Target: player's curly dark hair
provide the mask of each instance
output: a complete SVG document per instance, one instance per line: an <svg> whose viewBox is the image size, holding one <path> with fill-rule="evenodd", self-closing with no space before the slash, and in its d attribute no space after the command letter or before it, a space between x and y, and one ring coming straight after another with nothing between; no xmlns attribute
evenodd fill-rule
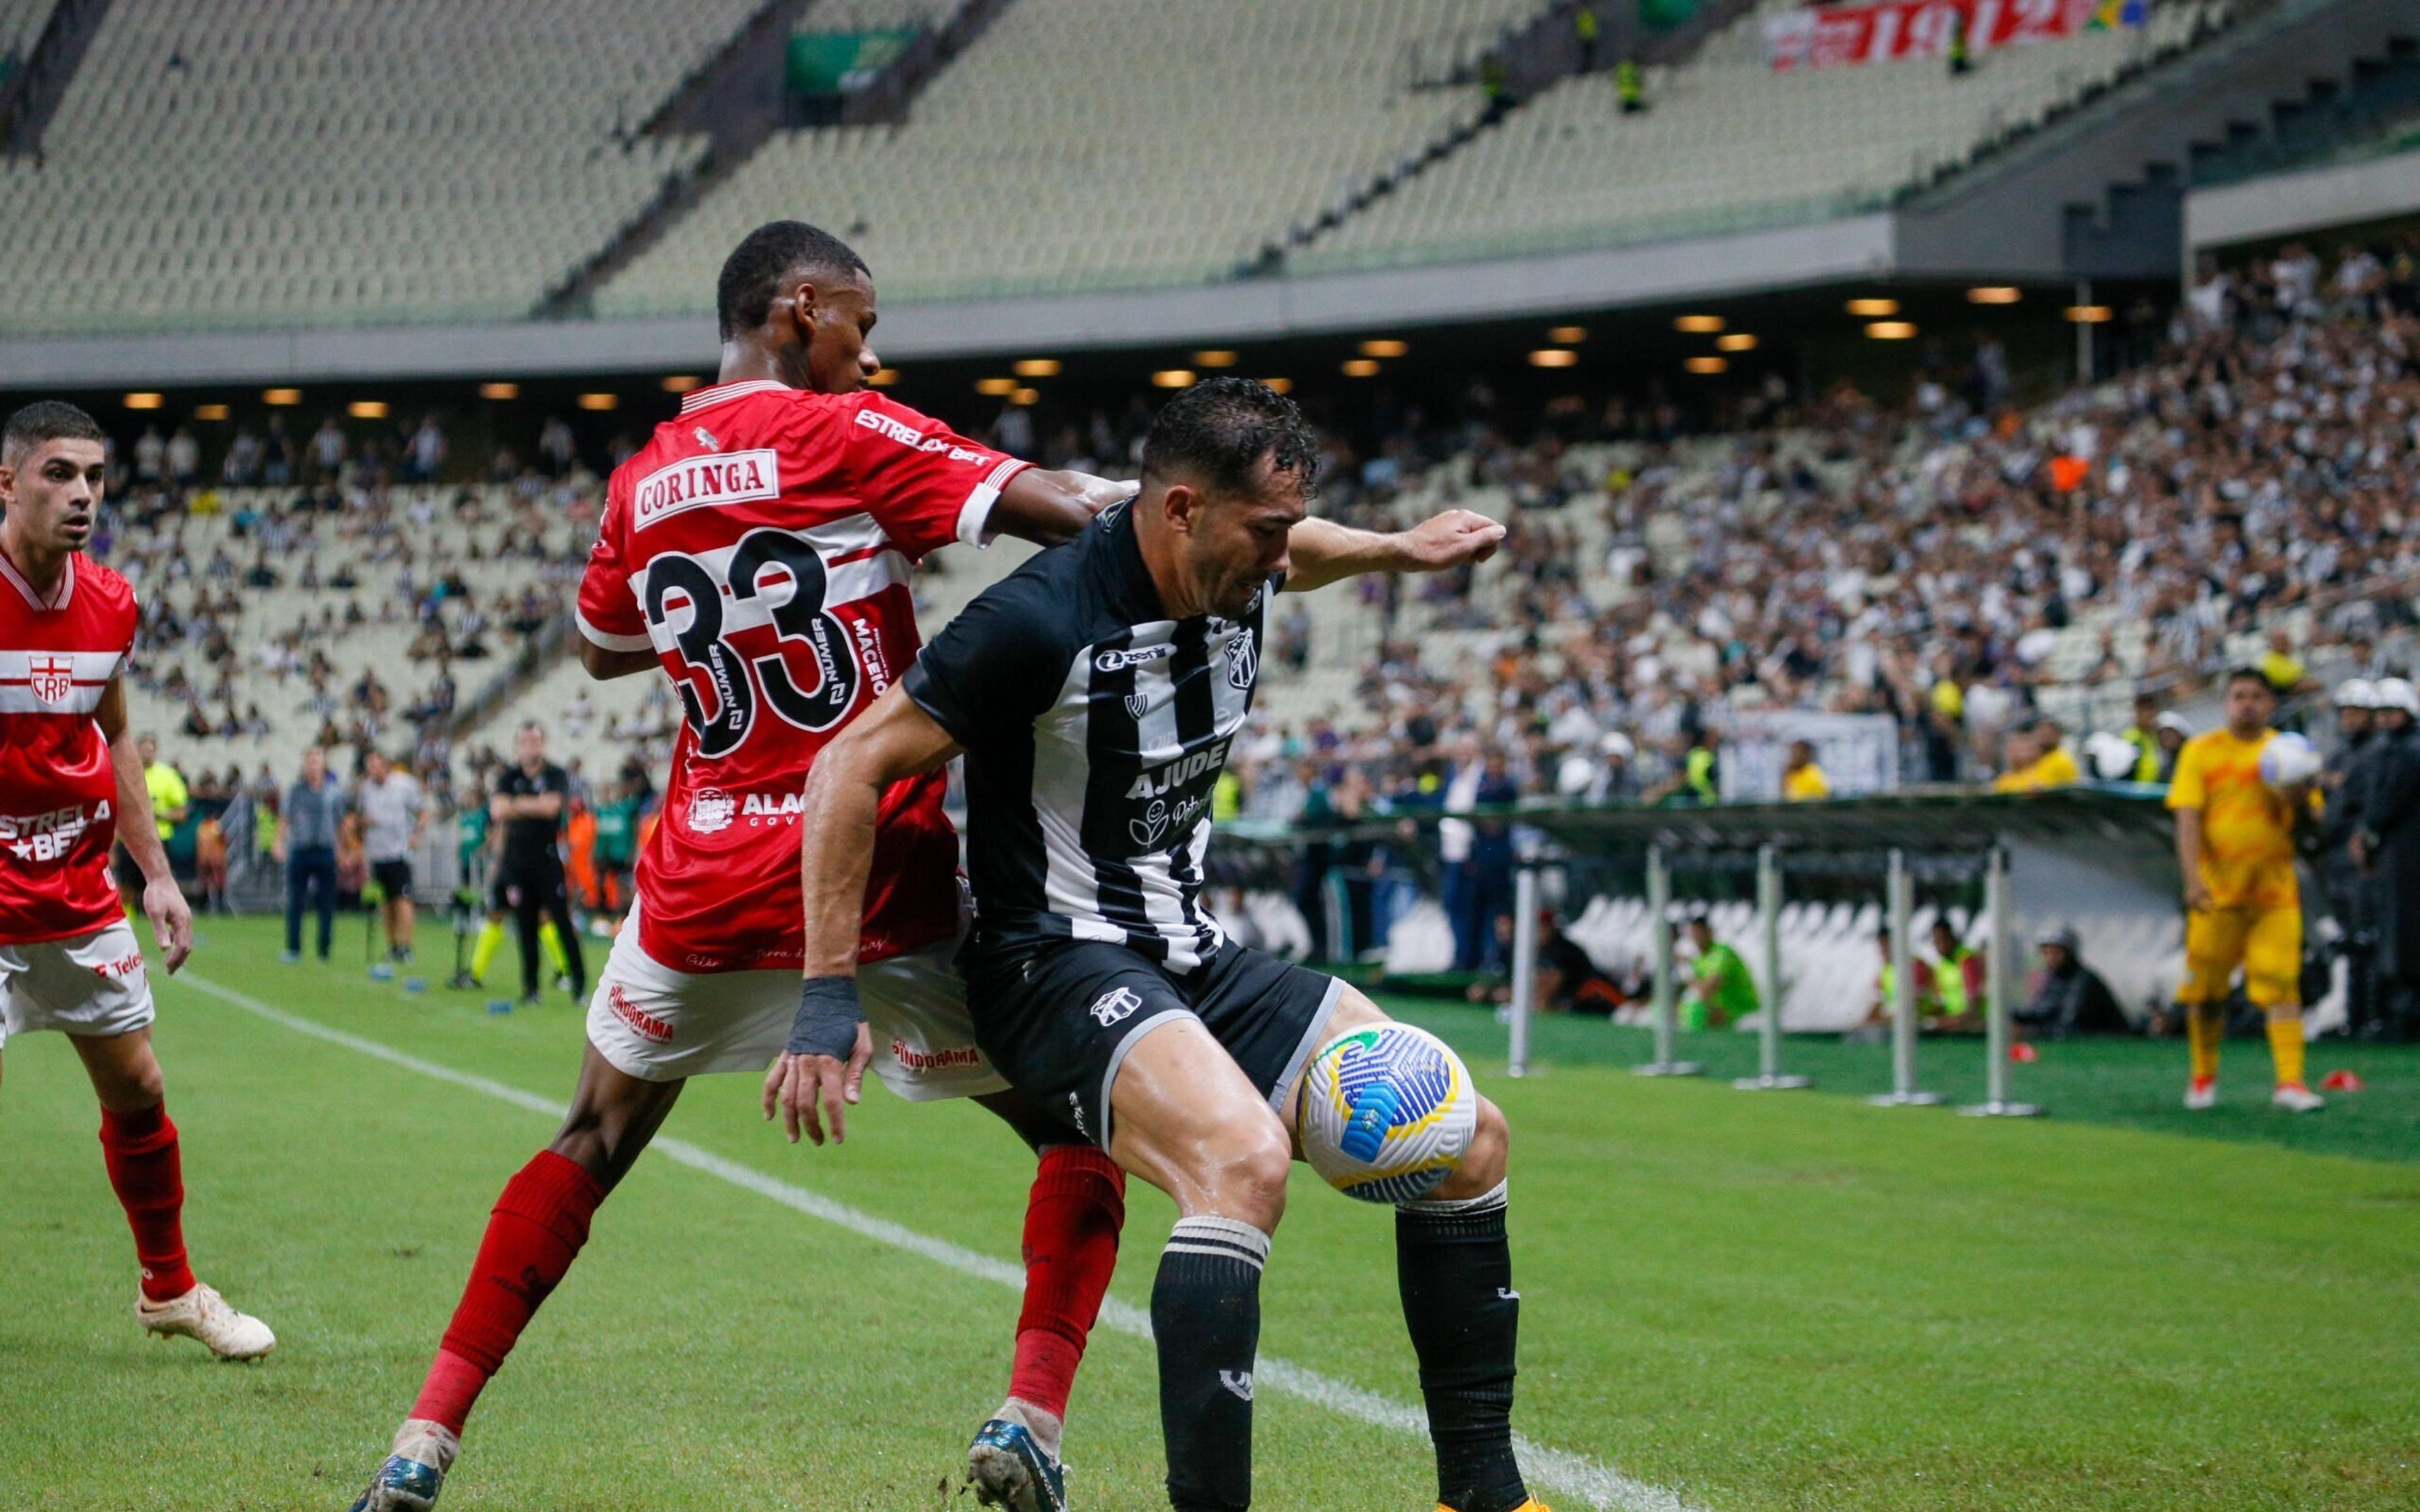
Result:
<svg viewBox="0 0 2420 1512"><path fill-rule="evenodd" d="M1316 437L1295 402L1263 383L1239 377L1219 375L1185 390L1160 409L1146 437L1141 455L1144 480L1164 482L1179 474L1215 493L1249 496L1253 490L1252 469L1266 455L1274 471L1297 477L1306 498L1314 493L1320 458Z"/></svg>
<svg viewBox="0 0 2420 1512"><path fill-rule="evenodd" d="M75 405L62 401L45 400L28 404L11 413L0 434L0 459L11 462L28 449L57 439L105 441L105 433L92 416Z"/></svg>
<svg viewBox="0 0 2420 1512"><path fill-rule="evenodd" d="M783 280L798 272L830 275L854 273L872 277L862 258L843 241L817 227L797 221L777 221L761 225L744 238L727 257L718 277L717 299L720 337L725 340L763 324Z"/></svg>

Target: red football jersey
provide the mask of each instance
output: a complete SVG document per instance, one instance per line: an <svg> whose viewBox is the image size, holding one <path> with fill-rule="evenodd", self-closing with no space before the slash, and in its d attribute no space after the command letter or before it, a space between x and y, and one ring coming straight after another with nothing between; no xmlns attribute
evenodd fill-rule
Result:
<svg viewBox="0 0 2420 1512"><path fill-rule="evenodd" d="M123 917L107 865L115 832L116 779L109 749L94 716L107 684L119 673L132 649L138 616L133 590L122 576L77 553L47 598L0 552L0 943L20 944L63 938L98 929Z"/></svg>
<svg viewBox="0 0 2420 1512"><path fill-rule="evenodd" d="M762 379L695 390L645 447L615 470L578 603L581 632L604 649L654 651L685 705L661 814L636 864L643 949L674 970L706 972L800 964L803 949L799 823L804 780L817 750L910 666L920 647L908 582L909 564L954 540L980 543L998 492L1026 463L957 436L940 424L871 392L829 396ZM942 811L943 777L902 781L884 795L861 941L861 959L876 960L949 937L957 927L956 838Z"/></svg>

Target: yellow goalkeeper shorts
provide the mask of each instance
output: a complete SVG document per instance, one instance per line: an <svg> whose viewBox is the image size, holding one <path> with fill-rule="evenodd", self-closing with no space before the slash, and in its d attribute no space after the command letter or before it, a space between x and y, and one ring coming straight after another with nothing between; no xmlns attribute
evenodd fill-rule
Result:
<svg viewBox="0 0 2420 1512"><path fill-rule="evenodd" d="M2299 906L2265 908L2224 907L2189 914L2185 938L2186 970L2177 999L2186 1004L2222 1001L2228 995L2237 970L2243 972L2247 997L2261 1008L2299 1004L2302 958L2302 916Z"/></svg>

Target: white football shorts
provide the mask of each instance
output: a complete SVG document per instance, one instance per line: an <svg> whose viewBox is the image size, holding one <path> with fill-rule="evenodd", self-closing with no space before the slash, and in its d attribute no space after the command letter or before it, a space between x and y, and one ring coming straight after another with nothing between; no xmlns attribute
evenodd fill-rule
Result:
<svg viewBox="0 0 2420 1512"><path fill-rule="evenodd" d="M85 1037L110 1037L147 1027L156 1016L142 951L132 927L122 918L86 933L39 943L0 945L0 1045L11 1035L42 1030L56 1030Z"/></svg>
<svg viewBox="0 0 2420 1512"><path fill-rule="evenodd" d="M586 1022L587 1038L616 1069L644 1081L668 1081L714 1072L764 1072L787 1043L799 1002L800 974L788 968L697 974L676 971L649 957L640 946L635 912L620 930L592 996ZM951 964L955 942L946 941L858 968L859 988L873 1042L872 1068L892 1091L908 1101L930 1101L1006 1091L1008 1085L976 1046L963 981Z"/></svg>

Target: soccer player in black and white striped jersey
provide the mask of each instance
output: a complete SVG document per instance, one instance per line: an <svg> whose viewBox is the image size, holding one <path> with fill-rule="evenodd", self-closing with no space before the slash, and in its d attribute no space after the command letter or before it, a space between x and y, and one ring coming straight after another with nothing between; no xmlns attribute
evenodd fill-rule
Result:
<svg viewBox="0 0 2420 1512"><path fill-rule="evenodd" d="M808 783L802 818L807 980L791 1051L777 1071L784 1103L813 1111L864 1054L854 980L855 933L882 791L965 752L975 924L960 957L980 1046L1014 1087L1177 1201L1181 1216L1163 1254L1153 1297L1171 1504L1182 1512L1248 1506L1259 1275L1284 1201L1302 1065L1331 1035L1385 1021L1376 1006L1343 983L1232 942L1200 901L1211 793L1253 701L1267 598L1370 572L1444 570L1487 558L1505 533L1497 522L1456 509L1403 532L1376 534L1306 517L1318 452L1294 405L1259 383L1218 378L1171 400L1146 439L1140 494L976 598L867 716L827 748ZM1437 1453L1440 1503L1451 1512L1510 1512L1531 1505L1512 1453L1509 1423L1518 1319L1505 1230L1506 1124L1483 1099L1477 1136L1460 1169L1431 1196L1398 1210L1399 1278Z"/></svg>

